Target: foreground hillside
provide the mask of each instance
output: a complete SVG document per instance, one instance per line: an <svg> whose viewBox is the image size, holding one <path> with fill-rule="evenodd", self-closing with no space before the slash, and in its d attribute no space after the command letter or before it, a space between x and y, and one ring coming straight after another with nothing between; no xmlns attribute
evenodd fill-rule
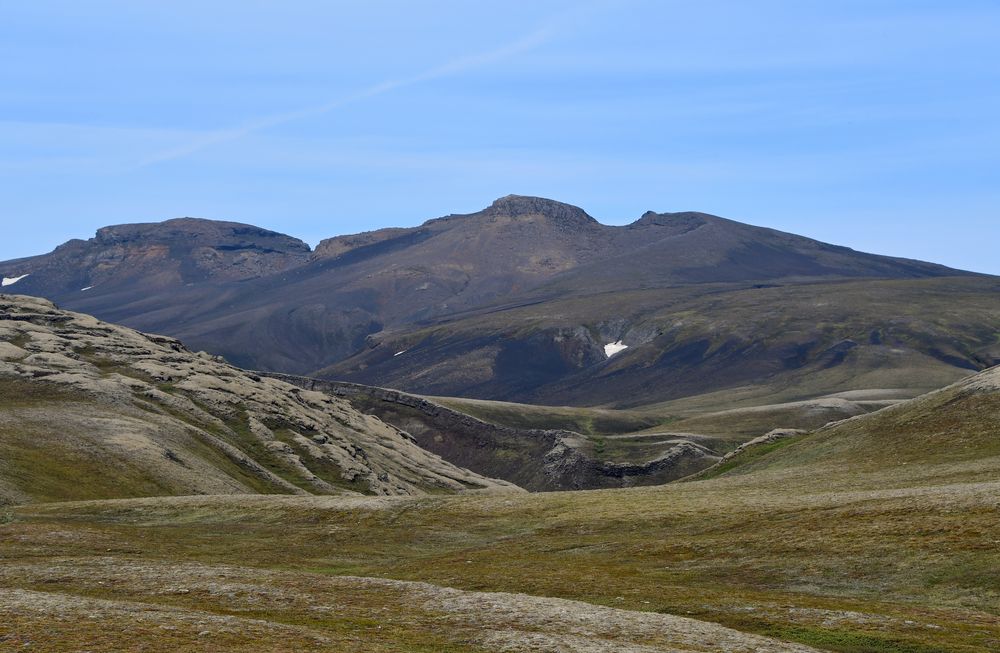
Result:
<svg viewBox="0 0 1000 653"><path fill-rule="evenodd" d="M252 646L269 650L382 651L821 651L914 653L991 652L1000 649L1000 443L1000 370L991 370L939 392L830 427L746 450L701 480L650 488L585 492L398 498L304 497L196 497L33 505L8 509L0 530L0 642L129 651L156 643L187 651L235 650Z"/></svg>
<svg viewBox="0 0 1000 653"><path fill-rule="evenodd" d="M7 290L47 297L66 307L149 332L164 333L246 368L323 377L428 394L547 404L635 406L753 385L785 401L857 389L906 388L924 392L1000 361L996 279L918 261L879 256L701 213L646 213L628 225L603 225L578 207L536 197L507 196L474 213L444 216L410 228L394 228L328 239L312 251L299 240L247 225L191 219L104 228L93 239L68 243L49 254L0 263Z"/></svg>
<svg viewBox="0 0 1000 653"><path fill-rule="evenodd" d="M460 469L421 449L406 434L331 397L235 369L206 354L190 352L174 339L143 334L80 314L61 311L45 300L0 294L0 501L13 502L183 494L280 493L303 494L408 494L509 486Z"/></svg>

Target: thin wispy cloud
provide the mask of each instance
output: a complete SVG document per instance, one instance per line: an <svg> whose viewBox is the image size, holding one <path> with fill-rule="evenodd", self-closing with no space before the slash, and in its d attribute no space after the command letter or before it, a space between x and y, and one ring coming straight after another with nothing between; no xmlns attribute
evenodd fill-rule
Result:
<svg viewBox="0 0 1000 653"><path fill-rule="evenodd" d="M256 132L295 121L325 114L351 104L399 89L463 73L525 53L542 45L552 38L553 28L543 27L519 39L494 50L457 58L408 77L386 80L323 104L257 118L233 127L214 131L176 147L162 151L141 161L138 167L142 167L186 157L212 146L241 139Z"/></svg>

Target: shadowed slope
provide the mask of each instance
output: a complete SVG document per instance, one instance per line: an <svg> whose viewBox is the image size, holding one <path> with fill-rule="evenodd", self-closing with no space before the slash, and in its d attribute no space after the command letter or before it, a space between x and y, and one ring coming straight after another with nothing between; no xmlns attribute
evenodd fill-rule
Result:
<svg viewBox="0 0 1000 653"><path fill-rule="evenodd" d="M400 329L373 336L368 349L316 375L428 394L547 404L638 406L686 396L723 391L756 395L759 404L799 400L856 389L912 388L915 395L949 383L1000 361L1000 285L995 278L950 277L930 279L832 282L759 287L717 284L572 297L500 310L484 310L417 329ZM604 347L617 341L628 347L608 357ZM724 405L730 401L721 395L715 401Z"/></svg>

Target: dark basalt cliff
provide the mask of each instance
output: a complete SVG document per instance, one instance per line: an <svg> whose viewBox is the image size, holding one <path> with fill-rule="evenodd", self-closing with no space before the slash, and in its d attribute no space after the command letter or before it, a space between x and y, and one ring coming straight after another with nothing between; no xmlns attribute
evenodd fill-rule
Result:
<svg viewBox="0 0 1000 653"><path fill-rule="evenodd" d="M18 283L17 292L43 295L52 299L77 298L81 292L103 292L113 289L124 291L165 292L182 285L215 281L239 281L277 273L305 263L310 255L310 246L297 239L249 225L192 218L181 218L158 223L126 224L101 228L90 240L72 240L58 247L51 254L4 262L2 268L20 270L19 275L29 275Z"/></svg>

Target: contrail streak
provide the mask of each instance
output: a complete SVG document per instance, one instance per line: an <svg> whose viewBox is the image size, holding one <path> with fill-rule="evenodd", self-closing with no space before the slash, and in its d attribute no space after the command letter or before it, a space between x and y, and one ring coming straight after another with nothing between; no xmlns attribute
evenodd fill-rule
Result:
<svg viewBox="0 0 1000 653"><path fill-rule="evenodd" d="M544 28L535 31L520 39L495 50L459 58L408 77L384 81L323 104L258 118L230 128L214 131L180 146L160 152L141 161L138 168L189 156L211 146L240 139L255 132L301 119L318 116L359 101L378 96L402 88L458 74L518 55L540 46L552 37L552 29Z"/></svg>

